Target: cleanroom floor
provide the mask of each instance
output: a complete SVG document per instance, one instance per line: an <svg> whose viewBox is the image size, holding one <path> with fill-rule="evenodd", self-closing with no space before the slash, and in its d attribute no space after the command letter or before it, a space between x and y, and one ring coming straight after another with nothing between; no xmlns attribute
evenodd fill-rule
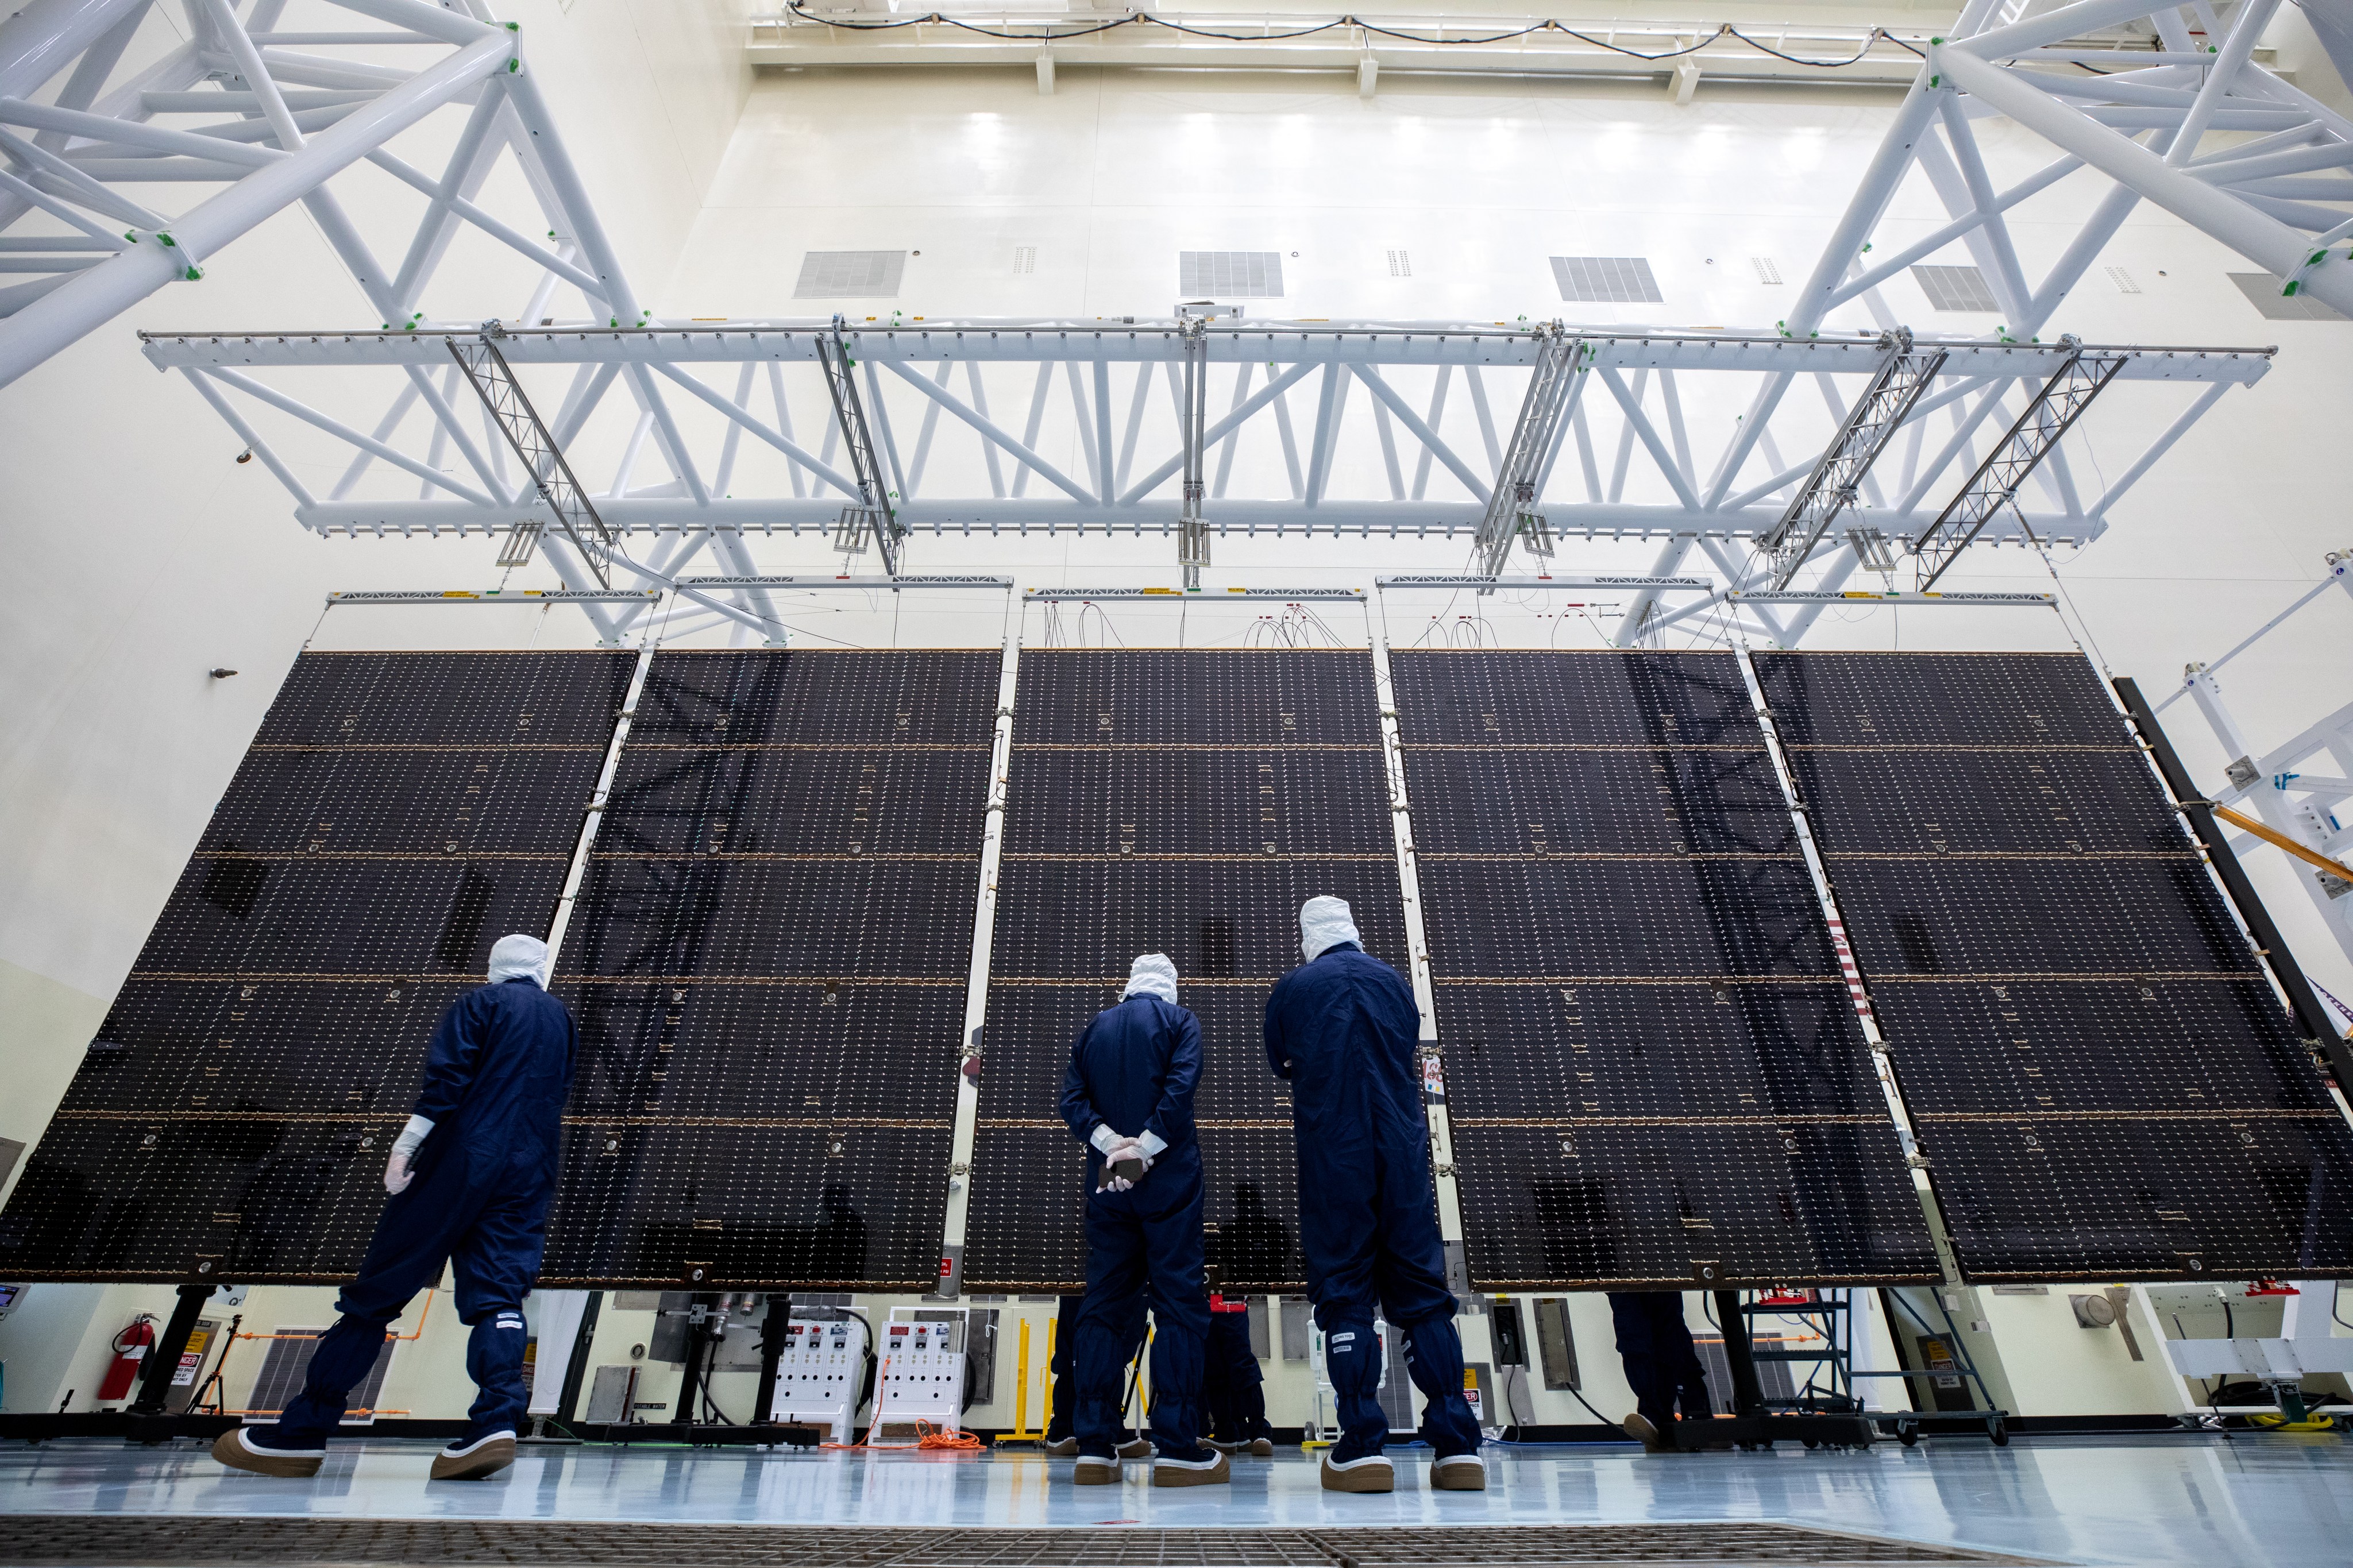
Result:
<svg viewBox="0 0 2353 1568"><path fill-rule="evenodd" d="M2334 1436L2021 1438L2000 1450L1980 1439L1929 1439L1910 1449L1885 1442L1864 1453L1777 1451L1648 1457L1627 1446L1491 1446L1488 1492L1432 1493L1419 1450L1399 1450L1398 1489L1382 1497L1323 1493L1310 1458L1296 1450L1239 1463L1230 1488L1153 1489L1136 1465L1120 1489L1073 1489L1067 1464L1019 1450L954 1455L530 1447L511 1470L489 1482L426 1484L430 1443L355 1440L339 1445L318 1478L289 1482L222 1470L193 1442L151 1450L91 1440L0 1447L0 1512L683 1521L847 1526L1204 1527L1776 1521L2092 1563L2342 1564L2353 1536L2353 1446Z"/></svg>

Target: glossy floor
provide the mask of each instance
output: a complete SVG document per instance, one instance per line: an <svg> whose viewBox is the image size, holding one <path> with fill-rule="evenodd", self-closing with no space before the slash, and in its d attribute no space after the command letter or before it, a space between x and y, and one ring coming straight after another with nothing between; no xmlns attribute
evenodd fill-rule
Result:
<svg viewBox="0 0 2353 1568"><path fill-rule="evenodd" d="M311 1481L280 1481L223 1471L194 1445L148 1451L91 1442L0 1447L0 1511L612 1519L845 1525L1152 1526L1604 1522L1766 1520L2027 1553L2078 1563L2343 1563L2353 1531L2353 1445L2333 1436L2184 1437L2021 1440L2005 1450L1962 1439L1840 1455L1798 1451L1647 1458L1630 1448L1587 1446L1491 1447L1487 1493L1432 1493L1418 1450L1400 1453L1398 1490L1387 1496L1342 1496L1320 1491L1314 1468L1296 1450L1238 1465L1231 1487L1181 1491L1149 1488L1138 1465L1120 1489L1072 1489L1066 1464L1023 1453L937 1456L535 1447L491 1482L427 1485L427 1446L390 1442L341 1445Z"/></svg>

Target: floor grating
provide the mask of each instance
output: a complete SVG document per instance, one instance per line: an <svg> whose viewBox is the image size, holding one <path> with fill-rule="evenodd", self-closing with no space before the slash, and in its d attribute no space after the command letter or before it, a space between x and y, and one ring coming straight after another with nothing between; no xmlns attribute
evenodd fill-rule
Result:
<svg viewBox="0 0 2353 1568"><path fill-rule="evenodd" d="M1957 1548L1758 1522L1427 1529L1290 1530L1172 1530L841 1529L557 1521L450 1521L19 1514L12 1517L0 1562L25 1564L244 1563L613 1565L618 1568L791 1564L791 1568L1404 1568L1567 1567L1572 1564L2023 1564L2040 1561Z"/></svg>

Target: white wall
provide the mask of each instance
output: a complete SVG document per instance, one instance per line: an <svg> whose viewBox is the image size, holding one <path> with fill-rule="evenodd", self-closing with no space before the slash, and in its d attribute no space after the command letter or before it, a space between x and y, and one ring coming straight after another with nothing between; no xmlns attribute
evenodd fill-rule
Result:
<svg viewBox="0 0 2353 1568"><path fill-rule="evenodd" d="M460 563L428 551L325 545L293 525L284 496L259 464L235 465L241 444L178 378L159 374L138 355L135 330L240 324L375 326L365 304L306 216L283 213L212 258L201 283L173 285L0 393L8 459L0 485L0 525L16 584L0 659L0 808L15 847L0 903L0 1058L8 1061L12 1092L0 1100L0 1136L35 1140L331 588L438 580ZM532 0L506 7L629 271L651 295L676 262L749 87L736 28L742 0ZM485 246L460 244L429 300L435 314L467 319L518 310L533 280ZM365 168L335 183L374 248L397 257L420 201ZM463 110L447 110L396 151L431 168ZM157 7L128 69L178 42L171 9ZM485 203L500 198L520 196L519 182L496 175ZM175 211L195 187L173 186L151 197Z"/></svg>

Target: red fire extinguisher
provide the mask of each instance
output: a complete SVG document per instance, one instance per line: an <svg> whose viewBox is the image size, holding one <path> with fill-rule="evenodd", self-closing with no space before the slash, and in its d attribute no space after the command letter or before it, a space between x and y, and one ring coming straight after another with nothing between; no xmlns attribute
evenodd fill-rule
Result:
<svg viewBox="0 0 2353 1568"><path fill-rule="evenodd" d="M114 1359L111 1362L98 1395L100 1402L122 1399L130 1394L145 1357L156 1340L153 1315L142 1313L113 1338Z"/></svg>

